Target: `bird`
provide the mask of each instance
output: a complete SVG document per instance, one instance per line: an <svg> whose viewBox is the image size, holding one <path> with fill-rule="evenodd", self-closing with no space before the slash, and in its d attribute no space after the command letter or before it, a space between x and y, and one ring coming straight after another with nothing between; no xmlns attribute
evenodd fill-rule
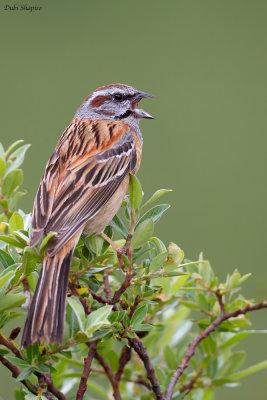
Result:
<svg viewBox="0 0 267 400"><path fill-rule="evenodd" d="M151 115L138 107L139 100L155 97L126 84L111 84L100 87L87 96L75 114L72 120L61 136L55 149L47 163L34 202L31 227L30 246L35 247L40 240L51 232L56 234L48 241L38 282L30 305L21 340L22 348L44 341L48 343L62 343L64 330L65 306L68 287L68 278L73 252L81 235L91 236L101 234L118 211L127 191L129 184L130 174L136 174L140 165L142 154L143 139L139 124L141 118L154 119Z"/></svg>

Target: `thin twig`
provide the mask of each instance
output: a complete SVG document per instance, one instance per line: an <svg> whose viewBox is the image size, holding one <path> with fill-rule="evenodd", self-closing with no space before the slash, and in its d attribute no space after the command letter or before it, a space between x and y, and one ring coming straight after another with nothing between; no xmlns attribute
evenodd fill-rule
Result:
<svg viewBox="0 0 267 400"><path fill-rule="evenodd" d="M131 284L131 280L136 274L135 270L133 273L127 273L125 279L120 288L116 291L115 292L110 304L114 304L119 300L121 296L126 290L130 285Z"/></svg>
<svg viewBox="0 0 267 400"><path fill-rule="evenodd" d="M8 360L1 354L0 355L0 362L8 369L12 372L12 376L15 378L17 378L20 374L20 370ZM36 395L38 390L36 386L32 384L29 380L23 380L22 383L30 392Z"/></svg>
<svg viewBox="0 0 267 400"><path fill-rule="evenodd" d="M86 299L81 296L78 292L74 283L69 282L69 288L74 296L76 296L80 301L84 309L84 313L85 311L86 315L89 315L91 313L91 309L89 307Z"/></svg>
<svg viewBox="0 0 267 400"><path fill-rule="evenodd" d="M91 371L91 365L96 352L97 344L98 341L93 341L95 342L88 343L89 349L88 355L84 360L84 367L83 372L77 393L76 400L82 400L85 392L87 388L87 382L89 375Z"/></svg>
<svg viewBox="0 0 267 400"><path fill-rule="evenodd" d="M100 303L105 304L111 304L111 300L108 300L103 297L100 295L96 293L88 286L88 291L95 300Z"/></svg>
<svg viewBox="0 0 267 400"><path fill-rule="evenodd" d="M109 275L111 272L111 270L105 270L104 273L103 278L104 288L107 299L110 299L111 297L111 291L109 281Z"/></svg>
<svg viewBox="0 0 267 400"><path fill-rule="evenodd" d="M111 369L100 354L96 351L95 356L95 357L100 364L103 368L106 374L109 379L113 389L113 396L115 400L122 400L121 397L119 389L119 381L116 380L114 375Z"/></svg>
<svg viewBox="0 0 267 400"><path fill-rule="evenodd" d="M152 390L151 385L146 381L145 380L140 374L138 377L139 378L128 378L124 376L121 376L120 380L123 381L130 382L141 385L146 387L147 389ZM106 374L104 370L100 368L92 367L91 366L91 371L96 373L105 374Z"/></svg>
<svg viewBox="0 0 267 400"><path fill-rule="evenodd" d="M67 399L63 393L57 389L57 388L54 384L52 378L50 374L42 374L38 372L34 372L38 379L39 380L40 378L44 380L46 383L48 391L52 393L58 400L67 400Z"/></svg>
<svg viewBox="0 0 267 400"><path fill-rule="evenodd" d="M46 375L36 372L33 373L38 377L44 376L47 383L47 387L52 394L54 394L57 399L62 400L66 400L66 398L63 393L58 390L53 383L52 378L48 375ZM4 338L3 334L0 331L0 344L4 345L7 348L15 354L17 358L22 359L24 359L23 358L19 351L13 343Z"/></svg>
<svg viewBox="0 0 267 400"><path fill-rule="evenodd" d="M21 359L23 358L20 353L19 351L14 344L10 341L6 339L5 338L1 332L0 333L0 344L4 345L7 348L16 355L16 357L20 358Z"/></svg>
<svg viewBox="0 0 267 400"><path fill-rule="evenodd" d="M122 350L120 358L119 363L118 369L115 375L115 379L118 381L120 381L122 375L125 367L128 362L130 361L131 357L131 348L127 346L124 346Z"/></svg>
<svg viewBox="0 0 267 400"><path fill-rule="evenodd" d="M49 351L48 350L46 354L51 355L53 355L59 353L59 352L67 349L75 344L75 340L74 339L70 339L65 343L52 350Z"/></svg>
<svg viewBox="0 0 267 400"><path fill-rule="evenodd" d="M203 373L203 369L201 369L195 373L193 377L188 384L187 384L183 386L178 390L182 393L184 393L189 394L195 386L195 384L197 380L201 375Z"/></svg>
<svg viewBox="0 0 267 400"><path fill-rule="evenodd" d="M131 306L129 315L128 316L131 321L131 319L135 311L137 306L139 303L139 296L137 295L135 299L134 304Z"/></svg>
<svg viewBox="0 0 267 400"><path fill-rule="evenodd" d="M152 389L155 395L157 400L164 400L164 397L162 392L157 378L155 372L154 368L151 362L146 349L144 345L140 339L136 338L128 338L128 341L130 345L136 352L139 356L143 362L146 370L148 379L151 383Z"/></svg>
<svg viewBox="0 0 267 400"><path fill-rule="evenodd" d="M131 280L136 274L136 272L130 273L132 274L127 273L124 281L118 290L116 290L112 298L110 299L106 299L102 296L96 293L91 289L88 286L88 290L92 297L100 303L106 304L113 305L119 301L121 296L131 284Z"/></svg>
<svg viewBox="0 0 267 400"><path fill-rule="evenodd" d="M165 393L165 400L171 400L174 388L174 387L180 377L187 367L190 360L194 354L197 346L204 339L212 332L223 322L231 318L234 318L240 315L243 315L249 312L254 311L265 308L267 308L267 302L262 302L255 305L250 305L250 304L245 307L226 314L223 312L204 330L200 334L200 335L195 338L189 346L185 356L181 361L177 369L174 373L170 379L168 386Z"/></svg>
<svg viewBox="0 0 267 400"><path fill-rule="evenodd" d="M220 309L222 314L225 313L225 308L223 300L223 295L220 290L221 289L213 289L206 285L202 284L201 286L205 289L211 293L213 293L217 298L218 304L219 302ZM206 311L202 310L200 310L204 312Z"/></svg>
<svg viewBox="0 0 267 400"><path fill-rule="evenodd" d="M152 389L151 385L140 375L137 379L129 379L129 380L125 378L122 378L122 380L130 381L131 382L145 386L147 389L151 391Z"/></svg>

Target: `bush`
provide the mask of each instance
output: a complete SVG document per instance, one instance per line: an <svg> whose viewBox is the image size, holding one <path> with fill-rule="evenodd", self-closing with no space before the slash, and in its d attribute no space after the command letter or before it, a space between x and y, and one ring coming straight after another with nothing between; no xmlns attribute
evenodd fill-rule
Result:
<svg viewBox="0 0 267 400"><path fill-rule="evenodd" d="M155 204L170 191L161 188L144 203L142 188L137 178L132 175L128 194L123 202L119 213L104 232L112 239L114 233L116 246L124 246L125 253L118 252L99 236L80 239L75 250L69 280L64 340L62 344L35 344L25 350L21 350L17 338L21 327L13 329L7 338L1 330L13 319L13 326L20 315L26 314L30 294L34 291L38 278L49 235L34 248L28 246L31 216L17 208L18 200L26 193L20 190L23 180L23 173L20 167L29 146L17 141L6 151L0 146L1 209L0 226L0 361L21 384L21 388L15 390L15 399L61 399L110 399L111 395L117 400L180 399L211 400L217 388L224 385L234 387L242 377L267 367L267 360L242 371L245 355L245 351L234 351L235 346L244 338L261 332L249 329L248 312L267 307L267 302L255 304L240 294L240 286L250 275L241 276L237 270L228 275L225 282L219 282L207 260L200 255L199 260L193 262L184 258L184 252L173 242L168 247L154 234L155 224L170 207L166 204Z"/></svg>

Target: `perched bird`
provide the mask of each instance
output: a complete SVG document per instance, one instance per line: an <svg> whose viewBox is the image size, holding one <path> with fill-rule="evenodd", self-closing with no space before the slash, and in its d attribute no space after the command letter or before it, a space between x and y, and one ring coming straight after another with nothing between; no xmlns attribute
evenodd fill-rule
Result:
<svg viewBox="0 0 267 400"><path fill-rule="evenodd" d="M21 344L25 347L42 340L60 343L63 338L65 307L69 270L74 249L82 233L88 235L101 234L118 210L125 195L129 184L129 174L135 174L140 166L143 139L139 126L140 118L154 118L138 107L138 102L144 97L155 97L129 86L120 84L111 84L97 89L88 96L79 108L70 124L63 133L54 151L47 164L35 199L32 220L32 232L29 246L35 246L42 237L52 231L57 233L48 242L42 268L23 332Z"/></svg>

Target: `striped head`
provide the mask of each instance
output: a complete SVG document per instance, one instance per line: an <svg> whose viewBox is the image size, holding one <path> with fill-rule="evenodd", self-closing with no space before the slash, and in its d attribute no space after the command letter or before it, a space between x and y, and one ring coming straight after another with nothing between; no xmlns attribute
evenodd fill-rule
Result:
<svg viewBox="0 0 267 400"><path fill-rule="evenodd" d="M75 118L86 118L102 120L104 119L111 120L122 120L132 126L138 125L140 118L146 118L153 119L153 117L144 111L138 108L138 104L141 99L146 97L153 98L154 96L138 90L130 86L119 84L112 84L98 88L87 97L76 113Z"/></svg>

